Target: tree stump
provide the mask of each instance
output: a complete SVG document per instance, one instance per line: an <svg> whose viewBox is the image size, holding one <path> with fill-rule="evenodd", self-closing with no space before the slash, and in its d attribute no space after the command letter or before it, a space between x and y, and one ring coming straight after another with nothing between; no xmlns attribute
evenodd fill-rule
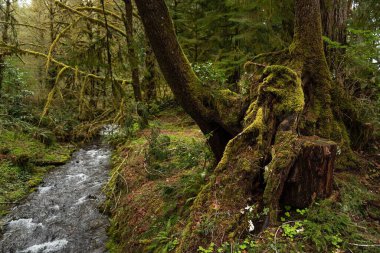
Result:
<svg viewBox="0 0 380 253"><path fill-rule="evenodd" d="M296 208L306 208L317 199L322 199L327 197L332 193L333 177L334 166L337 149L337 145L335 142L317 137L302 137L297 141L301 141L301 150L292 168L291 169L284 187L280 202L284 205L289 205Z"/></svg>

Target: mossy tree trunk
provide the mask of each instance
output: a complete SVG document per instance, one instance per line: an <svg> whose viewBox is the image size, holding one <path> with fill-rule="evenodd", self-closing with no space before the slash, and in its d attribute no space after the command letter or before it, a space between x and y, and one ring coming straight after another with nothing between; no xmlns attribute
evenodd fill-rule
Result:
<svg viewBox="0 0 380 253"><path fill-rule="evenodd" d="M337 42L344 46L347 44L347 24L352 4L352 0L321 0L321 8L323 35L327 37L332 41ZM339 84L343 85L344 79L343 61L343 57L345 53L345 48L336 48L332 47L327 43L325 43L324 47L327 60L331 71L334 75L336 80Z"/></svg>
<svg viewBox="0 0 380 253"><path fill-rule="evenodd" d="M146 0L137 0L136 4L148 37L153 50L161 70L165 78L178 101L187 113L196 121L203 133L209 135L209 143L217 159L221 159L225 147L229 140L241 130L240 121L243 115L242 109L243 104L239 96L231 92L221 91L214 91L202 84L193 71L189 62L182 50L177 40L173 23L170 17L168 9L164 1Z"/></svg>
<svg viewBox="0 0 380 253"><path fill-rule="evenodd" d="M136 52L136 48L135 41L133 35L133 9L132 0L124 0L126 14L125 15L125 22L126 36L128 51L128 58L130 66L132 77L132 85L136 102L140 102L143 100L142 95L140 82L139 67L139 63L138 58Z"/></svg>
<svg viewBox="0 0 380 253"><path fill-rule="evenodd" d="M50 38L49 44L53 43L56 37L57 33L57 27L54 26L55 22L57 10L53 1L50 1L47 6L48 10L49 20L49 40ZM57 66L53 65L54 66L50 65L48 70L47 71L47 78L46 82L47 86L47 89L51 90L54 86L57 73Z"/></svg>
<svg viewBox="0 0 380 253"><path fill-rule="evenodd" d="M364 121L358 111L354 101L349 94L347 94L345 87L345 82L347 81L346 56L346 49L343 47L338 47L330 46L329 43L324 43L324 48L329 67L332 74L334 83L332 96L333 104L333 108L335 108L335 114L341 115L342 120L345 124L350 135L350 143L352 148L356 150L366 147L369 142L370 144L373 134L373 125ZM349 17L351 13L353 2L352 0L321 0L321 10L323 35L327 37L332 41L336 42L343 46L347 46L347 28ZM338 104L334 106L334 100Z"/></svg>
<svg viewBox="0 0 380 253"><path fill-rule="evenodd" d="M156 61L153 50L152 49L150 45L149 41L146 42L145 53L145 73L144 77L145 83L145 100L149 103L151 103L157 99L158 79L157 71L156 66Z"/></svg>
<svg viewBox="0 0 380 253"><path fill-rule="evenodd" d="M295 33L290 49L290 58L281 65L274 65L264 68L254 101L247 101L231 92L211 90L204 86L195 75L176 38L173 25L164 2L160 0L135 0L146 31L161 69L175 96L182 106L197 123L205 134L211 134L210 144L219 162L208 184L204 186L194 202L186 228L183 233L177 252L196 252L199 246L206 246L212 241L217 244L238 238L248 232L249 222L254 222L256 232L276 221L282 196L291 196L290 200L296 198L293 194L287 194L285 184L295 172L310 178L313 188L306 191L310 196L302 196L306 205L316 197L326 197L331 192L332 174L336 147L334 143L318 139L321 137L334 140L342 144L349 142L344 125L333 115L331 96L332 82L323 47L321 17L319 0L295 0ZM300 164L296 162L307 154L322 157L325 163ZM300 134L308 136L318 135L315 142L309 145ZM301 182L297 187L307 187ZM319 177L318 170L324 175Z"/></svg>
<svg viewBox="0 0 380 253"><path fill-rule="evenodd" d="M3 16L4 21L2 33L2 42L6 44L9 42L8 31L9 33L9 24L11 17L11 2L10 0L6 0L5 3L5 7L3 12L4 14L4 18ZM5 64L5 53L0 53L0 98L1 96L4 78Z"/></svg>

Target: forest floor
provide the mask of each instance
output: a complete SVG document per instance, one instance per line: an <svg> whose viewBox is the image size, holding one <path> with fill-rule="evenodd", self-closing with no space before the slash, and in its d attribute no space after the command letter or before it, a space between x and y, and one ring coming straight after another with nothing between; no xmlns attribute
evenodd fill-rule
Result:
<svg viewBox="0 0 380 253"><path fill-rule="evenodd" d="M23 131L23 128L11 127L6 127L0 126L0 207L0 219L9 212L10 208L21 201L32 192L33 192L42 181L45 174L55 166L64 164L69 158L74 149L73 145L65 144L59 144L42 137L43 129L36 128L31 132Z"/></svg>
<svg viewBox="0 0 380 253"><path fill-rule="evenodd" d="M109 137L108 141L116 145L112 160L113 167L106 191L108 198L104 206L111 216L110 239L107 246L111 252L172 252L178 244L181 233L185 226L192 204L202 187L211 175L214 162L206 143L206 139L192 119L178 107L172 106L152 116L148 127L142 130L134 126L126 132L121 132ZM340 169L335 172L334 194L327 200L316 202L309 208L300 210L285 205L277 225L261 231L257 231L233 242L214 242L207 248L199 247L199 252L378 252L380 241L380 170L377 162L371 162L362 168ZM34 128L25 132L25 127L0 127L0 218L7 214L11 207L20 202L33 191L42 181L45 174L57 165L65 163L74 149L72 145L57 143L44 133L44 129ZM208 222L199 233L211 233L214 224Z"/></svg>
<svg viewBox="0 0 380 253"><path fill-rule="evenodd" d="M134 132L131 136L117 135L111 140L117 145L113 157L113 168L111 177L106 189L108 197L105 207L111 216L110 240L108 246L111 252L171 252L178 244L181 233L185 226L193 201L211 174L214 162L206 144L206 140L194 122L180 108L172 107L159 113L151 120L148 128ZM335 190L332 196L327 200L316 202L306 209L295 209L290 206L284 206L280 220L277 226L267 228L262 231L257 231L233 242L225 241L219 248L220 242L211 243L208 248L199 248L198 252L373 252L379 252L380 236L380 168L374 164L368 168L344 169L335 172ZM203 227L201 233L211 233L213 225L211 221Z"/></svg>

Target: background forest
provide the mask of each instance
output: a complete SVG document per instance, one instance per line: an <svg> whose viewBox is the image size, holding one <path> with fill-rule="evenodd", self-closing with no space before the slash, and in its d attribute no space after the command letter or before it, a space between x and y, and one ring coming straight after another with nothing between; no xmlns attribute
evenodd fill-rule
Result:
<svg viewBox="0 0 380 253"><path fill-rule="evenodd" d="M216 157L205 142L210 136L204 136L194 122L180 107L161 71L134 0L0 0L0 196L0 215L5 215L13 204L21 200L41 182L43 176L51 167L65 163L75 145L94 139L106 125L120 127L115 134L107 137L107 141L115 147L111 177L106 189L108 198L103 208L111 217L109 248L111 252L172 252L180 243L180 235L197 195L212 176L212 171L220 157ZM332 100L332 109L339 107L339 117L346 126L355 159L340 161L336 166L335 192L329 200L318 202L309 208L301 209L285 206L278 218L280 223L256 234L247 235L232 242L208 242L197 248L199 252L243 252L377 252L380 241L379 157L380 119L380 2L376 0L320 0L324 52L332 80L344 93L344 100ZM165 0L175 27L177 38L194 72L206 89L227 89L242 96L252 95L251 84L259 81L261 73L258 69L270 65L288 51L293 39L295 23L295 1L249 0ZM212 237L213 220L202 223L201 232L207 237Z"/></svg>
<svg viewBox="0 0 380 253"><path fill-rule="evenodd" d="M161 75L145 35L137 10L127 13L128 8L123 1L107 1L103 3L91 1L24 1L26 2L6 1L2 4L2 60L4 64L1 71L2 109L9 111L10 103L18 101L19 105L12 109L17 117L40 118L41 115L22 115L26 111L40 114L41 106L53 104L67 107L71 117L64 117L65 110L57 110L56 119L73 121L63 125L73 128L84 122L100 116L110 119L104 112L111 113L133 104L135 113L137 103L139 110L146 111L155 100L170 100L171 95ZM195 71L202 80L213 85L221 85L243 94L248 92L249 84L245 83L249 69L244 69L244 64L249 61L262 58L259 54L283 50L291 43L294 24L293 1L287 1L195 1L167 1L179 40ZM378 115L376 109L378 105L378 34L379 24L376 1L322 1L322 14L325 51L334 80L341 83L349 95L356 99L359 121L377 123ZM20 105L24 100L14 99L19 96L28 97L40 107L27 110ZM113 101L114 97L125 100L123 106ZM54 122L50 122L48 114L44 123L54 128ZM77 134L85 133L78 129ZM71 116L74 108L75 118Z"/></svg>

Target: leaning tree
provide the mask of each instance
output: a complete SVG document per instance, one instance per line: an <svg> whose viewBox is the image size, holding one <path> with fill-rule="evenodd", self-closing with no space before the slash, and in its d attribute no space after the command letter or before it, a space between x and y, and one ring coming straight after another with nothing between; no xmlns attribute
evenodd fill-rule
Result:
<svg viewBox="0 0 380 253"><path fill-rule="evenodd" d="M238 238L248 230L248 224L252 222L256 231L276 222L281 204L289 204L295 207L305 207L318 198L328 197L332 190L332 175L337 145L349 151L349 139L344 125L335 112L331 99L334 87L323 50L320 0L295 0L295 24L293 41L287 50L272 55L272 61L265 64L247 63L254 66L261 78L252 81L250 96L243 96L228 90L216 90L201 82L192 69L177 40L174 27L164 0L136 0L136 4L147 34L162 72L177 100L184 109L195 121L208 139L209 144L218 162L208 183L202 188L193 205L177 252L195 252L199 245L207 245L212 240L218 244L231 239ZM212 232L203 235L201 228L208 224L212 224ZM250 207L250 212L243 211L246 206Z"/></svg>

